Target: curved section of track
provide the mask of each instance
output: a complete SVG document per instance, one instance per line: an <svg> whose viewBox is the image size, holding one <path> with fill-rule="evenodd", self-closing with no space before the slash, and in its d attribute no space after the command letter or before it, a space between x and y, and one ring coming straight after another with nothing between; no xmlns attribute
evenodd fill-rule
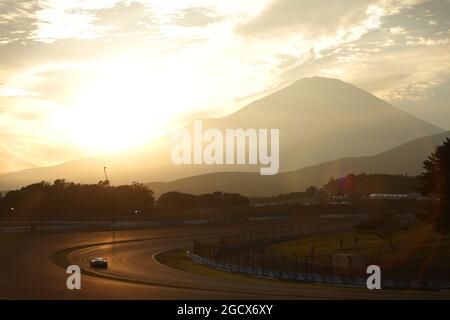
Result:
<svg viewBox="0 0 450 320"><path fill-rule="evenodd" d="M406 292L381 290L377 292L363 289L337 287L307 284L301 285L275 281L271 283L251 279L247 281L221 279L186 272L163 265L154 259L154 255L162 251L189 246L193 238L212 238L211 229L203 227L184 227L116 232L116 242L111 244L111 232L83 232L63 234L21 235L2 236L0 243L0 255L3 259L0 268L0 297L15 299L15 298L92 299L282 299L302 299L403 298L449 298L441 293ZM67 255L70 263L79 264L82 269L82 290L68 290L66 286L67 275L61 263L54 263L53 259L57 253ZM95 256L102 256L108 258L111 264L108 270L91 270L88 261ZM215 236L246 231L249 226L218 226L214 230Z"/></svg>
<svg viewBox="0 0 450 320"><path fill-rule="evenodd" d="M279 285L275 283L271 285L256 283L221 279L190 273L172 268L159 263L154 257L160 252L186 246L192 239L180 237L171 239L145 240L118 244L112 245L100 245L77 250L68 255L71 263L80 265L83 270L101 277L128 282L199 291L212 292L219 292L232 298L236 295L245 294L251 295L255 298L325 298L322 291L320 295L314 294L313 286L300 288L296 286ZM111 262L111 266L106 270L94 270L90 268L89 261L96 256L106 257Z"/></svg>

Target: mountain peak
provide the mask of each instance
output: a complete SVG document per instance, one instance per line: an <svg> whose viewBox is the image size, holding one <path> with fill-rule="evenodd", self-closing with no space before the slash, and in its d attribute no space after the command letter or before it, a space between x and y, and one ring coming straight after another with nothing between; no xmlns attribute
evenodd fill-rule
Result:
<svg viewBox="0 0 450 320"><path fill-rule="evenodd" d="M246 107L237 112L233 117L238 114L251 114L255 112L290 112L305 115L310 112L347 112L350 114L364 113L379 109L381 107L392 107L389 103L358 87L338 79L321 77L316 76L298 80L288 86L252 103Z"/></svg>
<svg viewBox="0 0 450 320"><path fill-rule="evenodd" d="M356 86L339 79L315 76L313 77L304 78L296 81L289 86L279 91L287 90L287 92L296 91L300 94L306 97L313 95L315 95L321 99L328 97L331 99L339 98L339 101L347 100L346 97L350 100L355 99L361 100L370 99L383 104L387 105L389 104L370 93Z"/></svg>
<svg viewBox="0 0 450 320"><path fill-rule="evenodd" d="M317 76L311 76L313 77L308 77L300 79L294 82L294 84L316 83L322 83L320 84L330 83L339 84L337 83L351 85L337 78L333 78Z"/></svg>

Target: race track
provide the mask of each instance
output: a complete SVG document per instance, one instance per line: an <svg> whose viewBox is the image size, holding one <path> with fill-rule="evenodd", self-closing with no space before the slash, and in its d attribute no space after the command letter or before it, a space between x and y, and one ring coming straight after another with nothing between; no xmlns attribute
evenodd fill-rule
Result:
<svg viewBox="0 0 450 320"><path fill-rule="evenodd" d="M115 231L116 244L112 245L112 232L89 232L0 235L0 299L7 299L359 299L387 299L418 298L449 299L449 293L414 291L370 291L366 289L326 286L310 284L291 284L286 282L251 279L247 281L221 279L182 271L163 265L154 259L154 255L161 251L190 246L193 238L202 239L212 239L222 235L260 228L258 225L224 225L212 227L194 226L125 231ZM82 268L82 290L67 290L66 281L68 276L61 260L63 256ZM107 257L111 265L106 271L96 270L94 274L89 268L88 261L95 256Z"/></svg>

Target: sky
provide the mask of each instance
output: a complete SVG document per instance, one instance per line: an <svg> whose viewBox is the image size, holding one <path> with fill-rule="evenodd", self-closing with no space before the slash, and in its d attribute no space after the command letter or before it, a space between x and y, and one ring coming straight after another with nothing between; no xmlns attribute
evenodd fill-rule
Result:
<svg viewBox="0 0 450 320"><path fill-rule="evenodd" d="M96 154L125 150L143 145L170 129L197 118L221 116L235 111L254 99L305 77L318 76L338 78L358 86L407 111L444 129L450 130L449 102L450 86L450 0L232 0L222 1L202 0L128 1L112 0L38 0L20 1L0 0L0 173L38 166L45 166Z"/></svg>

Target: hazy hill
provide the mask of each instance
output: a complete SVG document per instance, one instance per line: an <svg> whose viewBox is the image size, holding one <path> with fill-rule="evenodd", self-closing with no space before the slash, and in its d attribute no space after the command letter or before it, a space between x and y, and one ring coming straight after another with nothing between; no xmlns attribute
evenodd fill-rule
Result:
<svg viewBox="0 0 450 320"><path fill-rule="evenodd" d="M351 156L361 156L375 154L414 139L441 132L439 128L415 117L360 89L339 80L324 78L307 78L296 82L289 86L252 103L231 115L221 118L203 120L204 129L212 127L224 130L228 128L243 128L268 129L275 128L280 130L280 172L293 170L323 162ZM135 152L105 157L100 157L78 160L51 167L29 169L18 172L0 175L0 190L7 190L42 180L52 181L58 178L64 178L71 181L90 183L103 179L103 165L109 167L110 179L113 184L128 183L135 181L167 181L206 173L224 171L259 171L259 165L238 166L234 165L221 166L193 165L173 166L170 160L170 151L173 144L169 135L161 138L150 145Z"/></svg>
<svg viewBox="0 0 450 320"><path fill-rule="evenodd" d="M256 173L215 173L196 176L165 183L159 182L146 184L158 194L172 190L199 194L219 190L225 192L237 192L249 196L266 196L298 191L302 191L307 187L314 185L320 187L327 183L331 177L338 178L351 173L359 174L364 173L407 174L411 176L419 174L422 170L422 163L434 149L437 145L442 143L446 137L450 137L450 131L448 132L434 135L412 141L400 146L373 156L348 158L327 162L274 176L262 176Z"/></svg>

